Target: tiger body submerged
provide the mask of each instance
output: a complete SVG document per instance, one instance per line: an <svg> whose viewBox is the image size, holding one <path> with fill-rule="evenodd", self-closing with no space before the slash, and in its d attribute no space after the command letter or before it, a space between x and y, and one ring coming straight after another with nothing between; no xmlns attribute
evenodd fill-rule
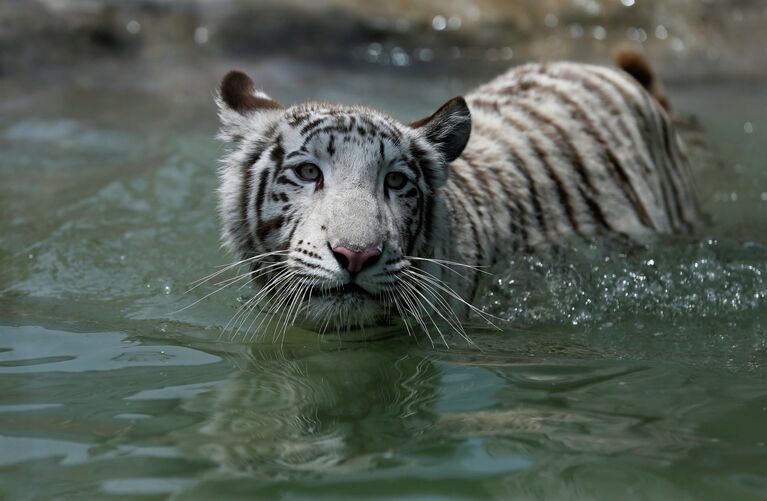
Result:
<svg viewBox="0 0 767 501"><path fill-rule="evenodd" d="M222 165L220 204L226 242L252 270L250 278L264 286L255 300L294 319L299 316L336 325L368 323L391 314L412 317L425 328L426 318L458 324L457 307L469 307L479 285L478 267L491 265L510 251L526 252L561 245L573 239L607 238L639 242L656 233L690 232L701 219L683 146L662 105L647 89L656 82L640 82L622 70L572 63L552 63L518 66L463 98L452 99L430 117L405 125L375 110L322 103L308 103L285 108L261 93L243 73L230 73L222 83L219 101L221 137L234 146Z"/></svg>

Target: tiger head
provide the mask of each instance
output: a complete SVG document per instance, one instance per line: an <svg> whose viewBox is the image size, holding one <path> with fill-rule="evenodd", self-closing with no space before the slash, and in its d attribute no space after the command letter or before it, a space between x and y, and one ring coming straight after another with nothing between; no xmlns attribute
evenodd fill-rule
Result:
<svg viewBox="0 0 767 501"><path fill-rule="evenodd" d="M231 146L221 165L219 204L225 242L250 269L250 277L260 288L257 298L270 311L290 308L310 321L358 325L401 310L393 293L415 262L413 258L429 253L440 226L439 188L448 181L448 164L460 155L470 137L471 116L463 97L453 98L428 117L406 125L378 111L363 107L311 102L284 107L259 90L247 75L235 71L225 75L216 98L221 126L219 137Z"/></svg>

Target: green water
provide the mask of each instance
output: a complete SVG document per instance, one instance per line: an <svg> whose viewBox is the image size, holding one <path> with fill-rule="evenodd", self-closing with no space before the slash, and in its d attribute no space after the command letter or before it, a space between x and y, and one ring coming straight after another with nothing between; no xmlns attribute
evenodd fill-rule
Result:
<svg viewBox="0 0 767 501"><path fill-rule="evenodd" d="M574 249L564 261L517 255L498 272L481 305L508 320L501 333L476 324L470 330L476 349L455 338L451 349L403 338L351 343L294 332L283 345L228 343L221 331L247 291L222 291L181 312L172 313L216 290L207 285L185 294L191 283L228 261L219 245L214 196L216 159L221 148L212 138L216 126L209 94L223 68L172 73L99 66L62 81L54 73L37 82L5 82L0 121L0 499L211 498L357 499L361 497L431 499L755 499L767 497L767 93L758 82L725 82L671 86L670 93L679 110L696 111L708 128L722 166L697 166L701 196L714 224L692 240L663 242L645 251L626 254L597 247ZM403 119L417 117L484 77L461 81L448 78L304 68L277 62L261 66L261 80L283 100L317 97L380 105Z"/></svg>

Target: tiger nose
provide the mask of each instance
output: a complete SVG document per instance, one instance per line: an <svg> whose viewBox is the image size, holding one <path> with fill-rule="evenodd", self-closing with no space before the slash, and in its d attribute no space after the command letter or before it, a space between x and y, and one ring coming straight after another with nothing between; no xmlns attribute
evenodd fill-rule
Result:
<svg viewBox="0 0 767 501"><path fill-rule="evenodd" d="M367 267L374 265L378 260L381 254L380 248L376 247L370 247L360 250L356 250L343 246L337 246L332 248L332 252L342 269L347 269L349 272L356 273Z"/></svg>

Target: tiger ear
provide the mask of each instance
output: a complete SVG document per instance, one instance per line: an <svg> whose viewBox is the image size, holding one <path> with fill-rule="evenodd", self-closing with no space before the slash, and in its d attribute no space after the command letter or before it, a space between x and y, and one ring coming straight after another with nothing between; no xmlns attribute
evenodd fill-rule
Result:
<svg viewBox="0 0 767 501"><path fill-rule="evenodd" d="M264 93L258 90L255 84L245 73L238 71L230 71L222 80L216 98L216 103L218 107L218 113L221 124L220 138L227 141L236 141L242 138L248 130L258 129L262 121L269 121L274 119L275 112L282 111L284 107Z"/></svg>
<svg viewBox="0 0 767 501"><path fill-rule="evenodd" d="M472 124L470 111L463 97L458 96L452 99L441 106L435 113L430 116L411 123L410 127L416 130L440 152L447 163L456 159L463 151L470 137Z"/></svg>
<svg viewBox="0 0 767 501"><path fill-rule="evenodd" d="M228 73L222 80L219 90L219 95L222 103L230 109L241 114L258 111L273 109L283 109L282 105L272 99L264 93L258 90L254 83L245 73L235 70Z"/></svg>

